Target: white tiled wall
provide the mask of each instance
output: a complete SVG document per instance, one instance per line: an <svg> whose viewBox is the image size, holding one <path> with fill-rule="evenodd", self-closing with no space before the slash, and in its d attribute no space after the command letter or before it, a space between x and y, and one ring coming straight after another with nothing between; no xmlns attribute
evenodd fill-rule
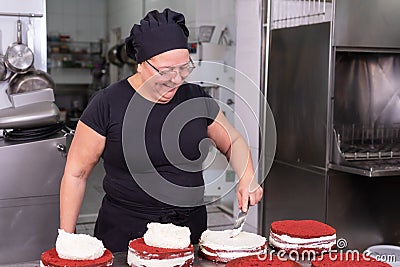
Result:
<svg viewBox="0 0 400 267"><path fill-rule="evenodd" d="M108 24L108 28L110 31L119 27L121 30L122 39L130 35L129 34L133 24L139 22L143 15L143 9L142 0L107 0L107 7L109 19Z"/></svg>
<svg viewBox="0 0 400 267"><path fill-rule="evenodd" d="M56 35L61 34L69 34L74 41L97 41L101 38L106 38L107 18L107 0L47 0L47 27L48 33Z"/></svg>
<svg viewBox="0 0 400 267"><path fill-rule="evenodd" d="M260 83L261 35L261 0L236 0L237 32L236 59L236 68L245 75L235 78L235 90L237 94L235 101L235 110L240 116L241 121L235 122L235 126L243 122L244 128L240 129L244 135L248 134L253 161L256 169L258 164L258 150L259 146L258 142L259 122L259 110L260 92L259 87ZM247 223L253 227L257 227L257 222L258 216L257 211L257 207L252 207L249 212ZM238 203L234 202L236 212Z"/></svg>
<svg viewBox="0 0 400 267"><path fill-rule="evenodd" d="M165 9L165 8L169 8L177 12L183 13L185 16L185 22L188 27L190 27L195 26L196 22L196 9L197 11L196 4L200 1L190 0L160 0L156 1L152 0L147 0L149 1L145 1L145 6L144 8L146 13L150 11L155 9L161 11ZM203 0L203 2L202 0L203 5L208 6L206 2L208 2Z"/></svg>

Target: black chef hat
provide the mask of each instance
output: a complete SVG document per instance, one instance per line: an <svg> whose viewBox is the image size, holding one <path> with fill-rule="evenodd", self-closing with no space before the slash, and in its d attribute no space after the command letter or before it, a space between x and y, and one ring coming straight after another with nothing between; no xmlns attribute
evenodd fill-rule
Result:
<svg viewBox="0 0 400 267"><path fill-rule="evenodd" d="M140 63L154 56L167 51L175 49L188 49L188 41L189 31L185 24L185 19L184 15L173 11L167 8L161 13L156 10L150 12L140 21L140 25L136 24L133 26L130 32L130 36L125 39L126 49L127 55L138 63Z"/></svg>

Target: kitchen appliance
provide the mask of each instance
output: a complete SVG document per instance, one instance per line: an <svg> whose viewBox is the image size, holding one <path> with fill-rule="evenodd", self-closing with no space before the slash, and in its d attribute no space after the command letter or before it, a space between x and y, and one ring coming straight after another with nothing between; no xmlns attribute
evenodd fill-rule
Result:
<svg viewBox="0 0 400 267"><path fill-rule="evenodd" d="M46 101L22 106L18 107L13 107L5 109L0 110L0 130L3 129L25 128L38 127L57 123L59 118L59 110L57 106L52 102L48 102Z"/></svg>
<svg viewBox="0 0 400 267"><path fill-rule="evenodd" d="M284 219L315 219L331 225L337 230L337 236L346 240L347 248L362 250L374 244L398 244L400 240L400 216L396 211L398 190L400 183L398 136L400 118L398 114L400 86L399 82L400 38L398 27L400 20L400 2L395 0L278 1L268 1L269 11L266 15L268 38L265 43L268 57L266 78L264 82L268 101L274 114L277 130L277 148L274 162L266 181L262 225L264 234L268 234L271 222Z"/></svg>
<svg viewBox="0 0 400 267"><path fill-rule="evenodd" d="M398 107L400 100L397 95L400 88L397 77L400 72L400 53L383 52L356 52L336 51L336 58L334 88L332 158L330 168L372 177L381 176L398 176L400 172L400 112Z"/></svg>
<svg viewBox="0 0 400 267"><path fill-rule="evenodd" d="M49 137L34 141L14 141L10 142L0 138L0 185L0 264L20 263L39 259L42 252L54 246L59 225L59 189L66 158L66 137L62 134L56 134Z"/></svg>
<svg viewBox="0 0 400 267"><path fill-rule="evenodd" d="M0 81L0 207L0 265L24 265L23 262L38 260L42 252L54 246L59 225L59 187L66 160L67 137L63 131L48 132L41 137L37 136L46 127L52 128L47 130L54 130L49 124L58 126L58 109L53 102L54 98L53 88L45 88L37 90L24 90L30 92L11 94L8 90L9 85L8 81ZM47 70L46 43L46 30L45 1L34 1L22 2L18 0L4 2L2 6L3 11L14 11L0 13L0 17L2 28L2 44L18 40L6 54L7 59L12 63L11 56L16 55L15 67L25 71L30 70L30 64L19 64L21 58L18 49L23 47L19 42L21 33L17 30L17 39L15 36L15 21L17 17L23 24L33 21L31 30L35 30L35 38L28 40L34 47L35 69ZM35 137L26 141L26 133ZM28 60L30 49L24 45L23 51L28 51ZM7 65L8 71L13 70ZM21 137L21 131L23 139L14 137ZM6 135L2 135L5 129Z"/></svg>

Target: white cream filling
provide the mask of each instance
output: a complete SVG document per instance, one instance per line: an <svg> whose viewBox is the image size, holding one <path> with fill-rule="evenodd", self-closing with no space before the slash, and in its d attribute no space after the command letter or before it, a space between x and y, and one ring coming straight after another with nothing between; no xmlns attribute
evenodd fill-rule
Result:
<svg viewBox="0 0 400 267"><path fill-rule="evenodd" d="M45 266L41 260L40 261L40 267L46 267L48 266Z"/></svg>
<svg viewBox="0 0 400 267"><path fill-rule="evenodd" d="M144 242L149 246L157 247L162 248L181 249L189 247L190 243L190 229L187 227L182 227L172 224L150 223L146 225L148 229L144 235Z"/></svg>
<svg viewBox="0 0 400 267"><path fill-rule="evenodd" d="M224 251L212 252L205 249L201 248L202 253L203 253L211 257L218 257L224 259L235 259L241 257L255 255L262 254L263 252L264 251L248 252L242 252L236 251L230 252Z"/></svg>
<svg viewBox="0 0 400 267"><path fill-rule="evenodd" d="M129 250L128 249L128 253L127 262L129 266L142 266L161 267L182 266L186 263L185 262L191 259L194 259L194 254L177 258L171 259L143 259L139 257L134 253Z"/></svg>
<svg viewBox="0 0 400 267"><path fill-rule="evenodd" d="M74 234L68 233L61 229L58 230L59 233L56 242L56 250L59 257L63 259L74 260L92 260L100 258L104 253L105 249L102 242L96 238L89 235L83 234Z"/></svg>
<svg viewBox="0 0 400 267"><path fill-rule="evenodd" d="M286 248L295 249L300 247L315 248L324 248L328 249L336 244L336 234L328 236L325 236L317 238L305 238L291 237L287 235L282 235L271 233L269 239L269 243L273 246L281 248Z"/></svg>
<svg viewBox="0 0 400 267"><path fill-rule="evenodd" d="M207 230L202 233L200 240L200 245L205 246L213 250L246 250L251 249L258 248L265 245L266 239L265 237L253 233L245 232L240 232L236 237L230 238L231 230L217 231Z"/></svg>

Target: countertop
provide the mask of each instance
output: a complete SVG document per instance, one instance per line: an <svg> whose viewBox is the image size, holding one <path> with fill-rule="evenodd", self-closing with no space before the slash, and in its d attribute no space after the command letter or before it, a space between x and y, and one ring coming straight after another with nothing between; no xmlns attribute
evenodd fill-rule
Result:
<svg viewBox="0 0 400 267"><path fill-rule="evenodd" d="M113 266L114 267L130 267L127 263L127 252L117 252L119 253L114 253ZM216 267L225 266L225 264L210 262L212 261L205 260L197 257L197 255L196 254L194 263L193 267ZM33 261L29 262L14 264L0 265L0 267L38 267L40 266L39 261L38 259L37 261Z"/></svg>
<svg viewBox="0 0 400 267"><path fill-rule="evenodd" d="M119 252L121 253L116 253L114 254L114 258L113 267L129 267L129 265L127 263L127 252ZM196 267L216 267L225 266L225 264L217 263L216 263L200 258L196 255L195 256L195 260L193 266Z"/></svg>
<svg viewBox="0 0 400 267"><path fill-rule="evenodd" d="M197 253L197 249L195 249L195 259L193 267L222 267L226 265L222 263L217 263L203 259L198 257ZM127 263L127 252L117 252L119 253L114 253L113 266L114 267L130 267ZM11 267L39 267L39 261L33 261L31 262L16 264L0 265L0 267L4 266ZM309 267L311 263L307 262L299 262L302 266L303 267Z"/></svg>

